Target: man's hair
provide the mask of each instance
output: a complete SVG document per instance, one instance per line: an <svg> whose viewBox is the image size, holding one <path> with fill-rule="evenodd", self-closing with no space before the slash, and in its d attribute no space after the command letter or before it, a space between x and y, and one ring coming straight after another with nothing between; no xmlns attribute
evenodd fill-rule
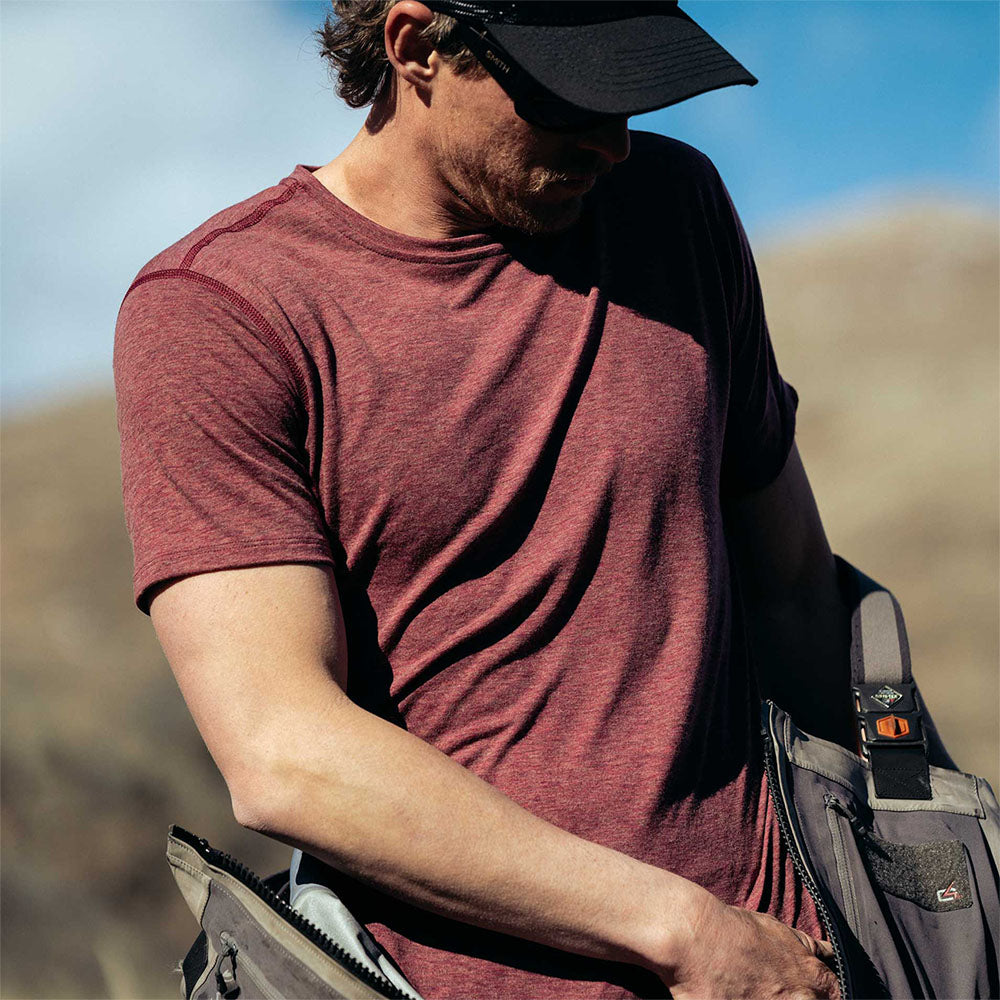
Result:
<svg viewBox="0 0 1000 1000"><path fill-rule="evenodd" d="M320 42L320 56L328 61L331 79L335 79L336 92L350 107L359 108L369 105L387 94L393 75L392 68L385 51L384 30L388 12L398 0L332 0L333 13L327 14L323 26L314 31ZM484 77L486 72L471 51L457 38L455 18L436 12L432 21L421 33L434 47L457 75L471 74Z"/></svg>

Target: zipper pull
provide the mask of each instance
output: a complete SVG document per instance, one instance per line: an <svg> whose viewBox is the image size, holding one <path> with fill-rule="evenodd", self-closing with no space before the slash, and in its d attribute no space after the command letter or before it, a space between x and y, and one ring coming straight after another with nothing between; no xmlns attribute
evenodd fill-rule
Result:
<svg viewBox="0 0 1000 1000"><path fill-rule="evenodd" d="M216 1000L236 1000L240 996L241 990L236 978L237 965L235 960L239 949L236 943L230 935L225 931L220 934L220 942L226 950L219 957L216 965L215 976L217 991ZM227 958L229 962L229 968L224 968Z"/></svg>
<svg viewBox="0 0 1000 1000"><path fill-rule="evenodd" d="M854 808L844 803L839 798L827 792L824 796L824 802L826 806L846 818L856 834L862 835L866 832L866 828L857 814Z"/></svg>

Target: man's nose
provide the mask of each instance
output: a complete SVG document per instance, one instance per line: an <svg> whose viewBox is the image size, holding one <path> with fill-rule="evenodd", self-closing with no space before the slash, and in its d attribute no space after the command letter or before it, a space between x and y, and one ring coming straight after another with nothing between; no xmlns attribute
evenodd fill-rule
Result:
<svg viewBox="0 0 1000 1000"><path fill-rule="evenodd" d="M609 161L612 165L623 161L628 157L630 150L630 137L628 129L628 117L621 116L602 123L582 133L578 141L581 147L595 151Z"/></svg>

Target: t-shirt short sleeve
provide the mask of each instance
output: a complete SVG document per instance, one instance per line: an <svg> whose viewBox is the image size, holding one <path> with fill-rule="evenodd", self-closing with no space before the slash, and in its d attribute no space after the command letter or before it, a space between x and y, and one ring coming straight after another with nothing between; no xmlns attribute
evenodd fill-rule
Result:
<svg viewBox="0 0 1000 1000"><path fill-rule="evenodd" d="M311 481L305 444L306 418L297 378L273 333L263 333L225 288L175 274L142 281L131 288L121 307L115 331L114 370L125 517L134 555L133 596L138 607L147 614L151 588L162 581L201 572L279 562L333 562L326 525Z"/></svg>
<svg viewBox="0 0 1000 1000"><path fill-rule="evenodd" d="M794 442L798 393L779 373L766 321L762 293L756 265L745 231L727 190L719 178L719 205L725 237L722 242L728 259L721 262L730 313L730 381L721 475L721 492L724 497L733 498L761 489L774 481L783 469Z"/></svg>

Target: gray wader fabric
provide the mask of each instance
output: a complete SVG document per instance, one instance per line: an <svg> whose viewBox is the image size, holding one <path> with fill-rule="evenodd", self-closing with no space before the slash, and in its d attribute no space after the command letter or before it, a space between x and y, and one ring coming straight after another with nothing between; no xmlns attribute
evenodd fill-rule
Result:
<svg viewBox="0 0 1000 1000"><path fill-rule="evenodd" d="M852 683L862 756L799 730L787 713L768 700L762 707L762 730L774 753L774 794L789 823L785 836L811 876L821 908L831 914L834 932L848 967L847 992L856 997L929 998L1000 997L998 946L1000 939L1000 810L993 790L985 779L957 770L943 748L913 680L902 613L893 595L837 556L838 570L853 612Z"/></svg>
<svg viewBox="0 0 1000 1000"><path fill-rule="evenodd" d="M203 930L182 964L181 996L198 1000L305 998L312 1000L421 1000L399 971L394 969L391 980L383 974L384 953L378 963L364 953L355 937L355 925L341 921L342 941L329 936L287 904L287 872L261 881L238 862L176 826L168 834L167 857L180 890Z"/></svg>
<svg viewBox="0 0 1000 1000"><path fill-rule="evenodd" d="M797 730L787 714L772 705L779 746L779 767L783 767L804 852L837 917L856 981L855 997L888 996L895 998L975 998L1000 996L997 943L1000 938L1000 897L997 879L999 812L994 792L984 779L957 771L929 766L931 799L887 799L877 796L869 762L845 749Z"/></svg>
<svg viewBox="0 0 1000 1000"><path fill-rule="evenodd" d="M316 869L322 871L326 866L296 848L293 853L289 871L289 902L292 907L352 954L358 962L381 974L402 992L411 994L418 1000L419 996L388 954L356 919L336 893L325 882Z"/></svg>

